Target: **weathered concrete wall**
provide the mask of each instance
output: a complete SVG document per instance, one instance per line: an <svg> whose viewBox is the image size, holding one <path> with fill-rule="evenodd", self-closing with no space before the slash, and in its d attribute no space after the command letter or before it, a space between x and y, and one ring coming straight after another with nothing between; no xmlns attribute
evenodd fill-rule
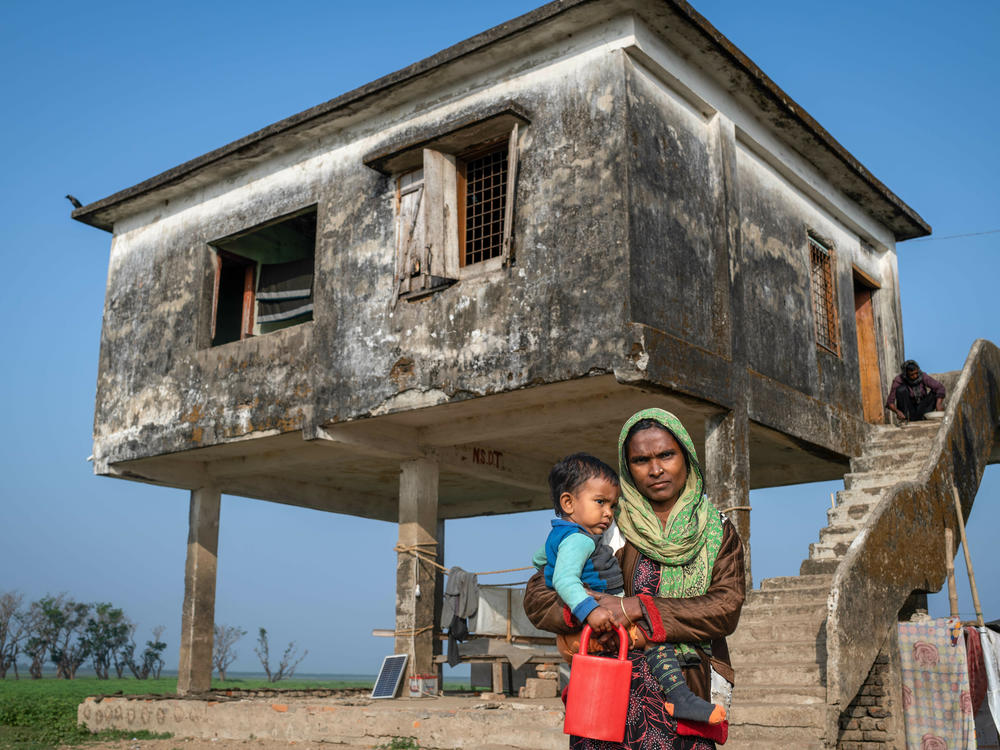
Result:
<svg viewBox="0 0 1000 750"><path fill-rule="evenodd" d="M115 462L174 453L240 439L298 431L313 435L314 427L615 371L623 382L646 382L727 408L750 409L751 420L843 455L857 450L863 435L851 296L851 263L885 284L877 296L881 355L892 364L899 360L900 325L892 234L836 190L811 166L777 140L733 94L666 45L636 16L624 15L558 39L516 60L499 60L439 89L430 77L404 102L343 114L345 124L267 158L265 144L247 150L245 171L230 171L225 179L190 178L190 192L116 221L109 272L95 418L95 470L102 474ZM531 121L521 129L514 215L514 262L414 302L395 302L395 181L363 164L365 155L513 102ZM312 204L318 207L314 321L241 342L209 347L214 274L210 242ZM822 354L814 345L806 229L832 239L836 249L841 355ZM873 253L862 248L859 236L873 237L887 249ZM657 346L663 362L643 368ZM747 386L747 366L764 388Z"/></svg>
<svg viewBox="0 0 1000 750"><path fill-rule="evenodd" d="M620 35L620 28L580 37L570 59L551 62L543 72L490 85L418 116L390 113L356 137L341 135L341 142L313 144L226 185L210 185L195 191L186 205L136 217L116 227L108 283L95 420L95 461L98 471L111 462L186 450L244 437L297 430L305 426L433 404L605 372L622 358L624 307L614 290L624 288L627 272L622 163L623 78L620 58L603 50L603 35ZM394 181L365 166L361 157L409 130L426 131L512 99L531 116L531 124L522 128L514 221L514 262L510 267L466 280L419 302L393 304L395 255ZM208 242L310 204L319 205L314 322L244 341L209 348L213 268Z"/></svg>
<svg viewBox="0 0 1000 750"><path fill-rule="evenodd" d="M894 367L882 374L886 388L895 370L901 344L894 253L874 251L861 245L857 234L823 210L749 148L740 147L738 163L742 251L745 265L745 314L743 328L749 351L749 367L762 374L852 414L862 412L853 299L853 265L883 285L874 293L879 350ZM833 248L836 265L833 270L838 316L839 356L817 346L810 280L809 231Z"/></svg>
<svg viewBox="0 0 1000 750"><path fill-rule="evenodd" d="M721 169L713 154L712 129L705 117L685 103L646 68L630 60L627 70L630 303L631 319L717 353L728 354L730 333L725 316L719 314L727 303L730 292L727 248L719 240L717 229L726 225L722 214Z"/></svg>
<svg viewBox="0 0 1000 750"><path fill-rule="evenodd" d="M168 732L176 738L195 738L233 741L264 738L293 742L317 742L371 746L390 742L395 737L416 737L420 747L479 750L502 741L503 746L531 750L566 750L569 737L562 732L564 709L559 699L488 702L475 698L441 698L434 700L373 700L360 696L352 698L284 698L279 695L269 699L177 699L112 697L100 699L88 698L78 708L78 722L93 732L105 730Z"/></svg>
<svg viewBox="0 0 1000 750"><path fill-rule="evenodd" d="M387 314L393 292L394 187L370 169L347 169L337 180L337 195L375 196L374 200L357 199L327 212L322 241L327 248L330 284L325 290L331 320L317 329L316 350L336 353L336 376L317 389L317 419L326 421L494 393L609 371L622 354L620 336L624 310L617 293L627 276L622 162L620 158L623 114L621 62L615 55L605 55L528 85L512 82L502 88L531 118L522 135L515 207L515 262L509 267L462 282L414 303L401 302Z"/></svg>

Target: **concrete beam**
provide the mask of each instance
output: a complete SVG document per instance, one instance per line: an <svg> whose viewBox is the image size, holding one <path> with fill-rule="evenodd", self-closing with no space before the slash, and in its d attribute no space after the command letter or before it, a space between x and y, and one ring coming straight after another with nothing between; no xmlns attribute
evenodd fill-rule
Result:
<svg viewBox="0 0 1000 750"><path fill-rule="evenodd" d="M209 476L220 482L231 477L239 477L251 474L264 474L279 473L294 465L307 464L317 459L315 455L320 449L310 445L299 444L293 447L242 456L212 460L205 463L205 469Z"/></svg>
<svg viewBox="0 0 1000 750"><path fill-rule="evenodd" d="M223 488L226 493L246 497L319 510L387 521L395 520L396 503L393 497L330 485L296 481L277 476L248 475L240 478L230 478Z"/></svg>
<svg viewBox="0 0 1000 750"><path fill-rule="evenodd" d="M189 530L185 574L185 591L183 604L177 694L182 695L207 692L211 687L214 617L220 505L221 493L215 487L204 487L191 492L189 512Z"/></svg>
<svg viewBox="0 0 1000 750"><path fill-rule="evenodd" d="M551 463L533 457L494 449L484 442L456 446L454 439L449 445L435 446L431 443L428 429L416 429L399 425L367 422L340 425L316 429L317 443L329 446L341 446L357 452L375 457L403 460L429 459L435 461L441 468L474 478L536 491L547 491L546 480Z"/></svg>
<svg viewBox="0 0 1000 750"><path fill-rule="evenodd" d="M408 653L408 675L437 673L434 663L434 642L436 586L438 571L434 566L409 552L399 551L397 561L396 630L395 653ZM404 462L401 467L399 497L399 533L398 542L401 549L417 549L436 560L440 555L437 538L439 469L436 462L426 459L417 459Z"/></svg>
<svg viewBox="0 0 1000 750"><path fill-rule="evenodd" d="M635 409L637 392L631 389L622 389L609 393L559 401L545 401L545 389L539 389L539 402L519 409L458 419L428 426L421 431L424 444L431 446L459 445L520 437L534 434L540 424L544 424L547 430L564 430L589 427L601 422L622 423Z"/></svg>
<svg viewBox="0 0 1000 750"><path fill-rule="evenodd" d="M483 445L464 445L461 446L433 448L428 451L428 455L437 461L441 467L454 472L482 480L497 482L514 487L535 491L547 492L547 477L551 467L551 462L531 457L493 449Z"/></svg>

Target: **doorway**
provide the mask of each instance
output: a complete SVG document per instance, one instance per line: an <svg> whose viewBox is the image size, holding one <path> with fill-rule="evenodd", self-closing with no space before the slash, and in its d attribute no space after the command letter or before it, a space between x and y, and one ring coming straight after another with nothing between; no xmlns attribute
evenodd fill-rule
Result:
<svg viewBox="0 0 1000 750"><path fill-rule="evenodd" d="M866 422L879 424L884 422L884 411L882 407L882 386L878 355L874 308L874 296L879 287L875 282L855 268L854 273L854 298L860 385L861 389L864 418Z"/></svg>

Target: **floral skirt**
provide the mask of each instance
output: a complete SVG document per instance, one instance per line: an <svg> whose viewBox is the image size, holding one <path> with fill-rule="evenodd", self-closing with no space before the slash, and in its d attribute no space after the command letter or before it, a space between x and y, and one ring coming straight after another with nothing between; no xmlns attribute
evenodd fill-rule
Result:
<svg viewBox="0 0 1000 750"><path fill-rule="evenodd" d="M571 750L714 750L716 746L714 742L705 738L677 735L675 721L665 710L665 700L661 686L652 675L641 652L632 652L630 656L632 663L632 673L630 697L626 722L625 740L621 744L572 736L570 744Z"/></svg>

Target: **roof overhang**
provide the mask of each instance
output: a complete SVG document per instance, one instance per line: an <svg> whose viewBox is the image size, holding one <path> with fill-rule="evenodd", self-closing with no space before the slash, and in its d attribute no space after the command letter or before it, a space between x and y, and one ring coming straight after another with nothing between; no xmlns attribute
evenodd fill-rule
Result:
<svg viewBox="0 0 1000 750"><path fill-rule="evenodd" d="M897 241L928 235L932 229L920 216L873 175L802 108L717 29L683 0L558 0L484 32L403 69L257 131L124 190L73 211L72 218L110 232L118 220L238 172L275 155L291 151L313 138L350 127L369 117L376 108L383 111L431 91L453 79L468 76L556 38L552 30L569 34L626 12L634 13L715 79L738 101L748 106L788 144L809 161L838 189L891 231Z"/></svg>

